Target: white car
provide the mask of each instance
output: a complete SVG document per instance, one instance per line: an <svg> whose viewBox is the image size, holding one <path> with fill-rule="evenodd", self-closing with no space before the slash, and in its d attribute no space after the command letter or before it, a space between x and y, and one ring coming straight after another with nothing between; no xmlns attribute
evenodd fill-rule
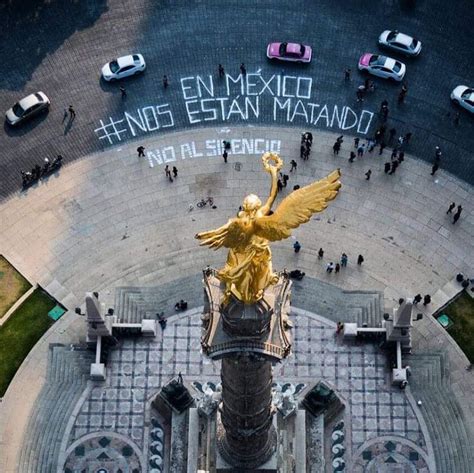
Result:
<svg viewBox="0 0 474 473"><path fill-rule="evenodd" d="M420 41L408 35L401 33L396 30L385 30L379 37L378 41L379 45L380 45L409 56L417 56L421 53L422 46Z"/></svg>
<svg viewBox="0 0 474 473"><path fill-rule="evenodd" d="M46 95L40 91L36 93L31 94L22 99L6 112L6 120L9 125L15 126L37 114L48 109L50 105L50 101Z"/></svg>
<svg viewBox="0 0 474 473"><path fill-rule="evenodd" d="M102 69L102 76L104 80L109 81L117 80L137 74L142 72L145 70L146 66L145 60L141 54L132 54L134 55L129 55L118 58L104 65Z"/></svg>
<svg viewBox="0 0 474 473"><path fill-rule="evenodd" d="M470 112L474 114L474 89L463 85L459 85L452 91L451 96L451 100L457 103L464 108Z"/></svg>
<svg viewBox="0 0 474 473"><path fill-rule="evenodd" d="M391 79L397 81L402 81L406 72L406 65L390 57L368 53L366 53L360 57L358 65L359 70L365 70L371 74L383 78Z"/></svg>

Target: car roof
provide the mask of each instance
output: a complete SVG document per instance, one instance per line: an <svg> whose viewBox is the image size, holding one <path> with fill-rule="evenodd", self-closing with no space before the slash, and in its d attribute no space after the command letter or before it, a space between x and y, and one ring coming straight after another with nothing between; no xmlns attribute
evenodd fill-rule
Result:
<svg viewBox="0 0 474 473"><path fill-rule="evenodd" d="M127 66L135 65L135 63L132 55L129 55L118 58L117 61L118 63L121 68Z"/></svg>
<svg viewBox="0 0 474 473"><path fill-rule="evenodd" d="M287 43L286 50L287 52L294 53L300 53L301 51L301 47L302 45L298 43Z"/></svg>
<svg viewBox="0 0 474 473"><path fill-rule="evenodd" d="M408 47L409 46L410 46L413 40L413 38L412 37L402 33L398 33L396 36L395 40L399 43L404 45Z"/></svg>
<svg viewBox="0 0 474 473"><path fill-rule="evenodd" d="M22 99L19 101L19 105L25 110L38 103L39 101L36 95L37 94L31 94L26 97Z"/></svg>
<svg viewBox="0 0 474 473"><path fill-rule="evenodd" d="M396 61L392 58L387 57L384 63L384 67L388 68L392 70L395 65Z"/></svg>

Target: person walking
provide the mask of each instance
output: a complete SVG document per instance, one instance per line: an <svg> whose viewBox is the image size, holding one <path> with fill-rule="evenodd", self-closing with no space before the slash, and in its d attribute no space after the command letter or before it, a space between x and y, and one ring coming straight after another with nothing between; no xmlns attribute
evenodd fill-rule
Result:
<svg viewBox="0 0 474 473"><path fill-rule="evenodd" d="M365 149L365 144L362 144L358 147L357 152L357 156L359 157L363 157Z"/></svg>
<svg viewBox="0 0 474 473"><path fill-rule="evenodd" d="M350 68L346 68L344 72L344 78L346 82L351 80L351 70Z"/></svg>
<svg viewBox="0 0 474 473"><path fill-rule="evenodd" d="M459 220L461 213L463 209L461 205L458 205L456 212L453 216L453 221L452 223L454 224Z"/></svg>
<svg viewBox="0 0 474 473"><path fill-rule="evenodd" d="M356 94L357 103L358 102L363 102L364 100L364 91L361 89L365 86L361 86L357 89Z"/></svg>
<svg viewBox="0 0 474 473"><path fill-rule="evenodd" d="M383 151L386 146L385 142L382 141L380 144L379 155L382 155Z"/></svg>
<svg viewBox="0 0 474 473"><path fill-rule="evenodd" d="M388 106L384 106L381 111L382 115L384 121L386 121L388 117L389 110Z"/></svg>
<svg viewBox="0 0 474 473"><path fill-rule="evenodd" d="M324 251L321 247L318 252L318 259L322 259L324 255Z"/></svg>
<svg viewBox="0 0 474 473"><path fill-rule="evenodd" d="M169 81L166 74L165 76L164 74L163 79L163 85L165 89L167 88L169 84Z"/></svg>
<svg viewBox="0 0 474 473"><path fill-rule="evenodd" d="M336 141L333 146L333 153L334 155L338 155L341 147L341 145L339 141Z"/></svg>
<svg viewBox="0 0 474 473"><path fill-rule="evenodd" d="M225 163L227 163L228 155L227 151L224 148L224 151L222 155L223 158Z"/></svg>
<svg viewBox="0 0 474 473"><path fill-rule="evenodd" d="M390 162L386 162L384 165L384 173L386 174L390 171L391 167L391 163Z"/></svg>
<svg viewBox="0 0 474 473"><path fill-rule="evenodd" d="M397 159L397 150L395 149L393 149L391 155L391 161L395 161L393 160Z"/></svg>
<svg viewBox="0 0 474 473"><path fill-rule="evenodd" d="M405 155L404 151L400 151L398 155L398 161L400 165L404 160L404 153Z"/></svg>
<svg viewBox="0 0 474 473"><path fill-rule="evenodd" d="M423 306L425 306L431 303L431 296L428 294L424 296L423 301Z"/></svg>
<svg viewBox="0 0 474 473"><path fill-rule="evenodd" d="M297 164L295 160L291 160L290 163L291 165L290 172L292 172L297 169Z"/></svg>
<svg viewBox="0 0 474 473"><path fill-rule="evenodd" d="M411 139L412 135L412 134L413 133L409 132L405 134L404 140L407 145Z"/></svg>
<svg viewBox="0 0 474 473"><path fill-rule="evenodd" d="M340 261L341 263L341 267L346 267L348 262L348 258L347 254L343 253L342 253Z"/></svg>
<svg viewBox="0 0 474 473"><path fill-rule="evenodd" d="M417 294L413 299L413 304L416 305L420 302L421 302L422 298L421 294Z"/></svg>
<svg viewBox="0 0 474 473"><path fill-rule="evenodd" d="M119 89L121 93L121 97L122 99L126 98L127 95L125 87L122 86L121 85Z"/></svg>
<svg viewBox="0 0 474 473"><path fill-rule="evenodd" d="M172 169L172 173L175 179L176 178L178 177L178 170L174 165Z"/></svg>
<svg viewBox="0 0 474 473"><path fill-rule="evenodd" d="M223 64L219 64L218 67L218 74L220 78L224 77L225 73L224 67L221 65Z"/></svg>
<svg viewBox="0 0 474 473"><path fill-rule="evenodd" d="M145 148L141 145L137 148L138 156L139 157L145 157L145 153L144 152Z"/></svg>
<svg viewBox="0 0 474 473"><path fill-rule="evenodd" d="M365 174L366 178L366 180L370 180L370 179L372 172L370 168Z"/></svg>
<svg viewBox="0 0 474 473"><path fill-rule="evenodd" d="M333 262L329 262L327 265L326 270L326 272L331 273L334 269L334 264Z"/></svg>
<svg viewBox="0 0 474 473"><path fill-rule="evenodd" d="M243 63L241 63L240 67L240 71L243 76L245 76L247 72L246 69L245 64Z"/></svg>
<svg viewBox="0 0 474 473"><path fill-rule="evenodd" d="M76 117L76 113L72 105L70 105L68 109L70 116L70 121L73 121Z"/></svg>
<svg viewBox="0 0 474 473"><path fill-rule="evenodd" d="M437 146L435 148L435 159L440 159L442 155L441 147Z"/></svg>
<svg viewBox="0 0 474 473"><path fill-rule="evenodd" d="M356 157L356 155L354 151L351 151L350 154L349 161L348 159L349 163L353 163Z"/></svg>
<svg viewBox="0 0 474 473"><path fill-rule="evenodd" d="M355 137L357 138L354 138L354 148L358 148L359 142L360 142L360 138L359 137Z"/></svg>
<svg viewBox="0 0 474 473"><path fill-rule="evenodd" d="M300 245L299 241L296 241L293 246L294 250L295 253L299 253L301 249L301 243Z"/></svg>
<svg viewBox="0 0 474 473"><path fill-rule="evenodd" d="M454 202L452 202L449 207L446 213L447 214L451 214L455 207L456 207L456 203Z"/></svg>
<svg viewBox="0 0 474 473"><path fill-rule="evenodd" d="M285 174L283 174L282 177L283 183L283 187L287 187L288 179L289 181L289 176Z"/></svg>
<svg viewBox="0 0 474 473"><path fill-rule="evenodd" d="M364 263L364 258L360 253L358 256L357 263L358 265L362 265L363 261Z"/></svg>
<svg viewBox="0 0 474 473"><path fill-rule="evenodd" d="M433 177L439 168L439 164L437 160L433 165L432 167L431 174Z"/></svg>
<svg viewBox="0 0 474 473"><path fill-rule="evenodd" d="M336 274L339 273L341 267L339 263L336 263L335 268L335 272Z"/></svg>

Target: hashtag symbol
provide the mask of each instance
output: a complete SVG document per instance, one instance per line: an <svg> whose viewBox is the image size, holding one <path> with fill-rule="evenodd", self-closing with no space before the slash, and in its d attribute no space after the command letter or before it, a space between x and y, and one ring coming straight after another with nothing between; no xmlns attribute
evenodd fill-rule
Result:
<svg viewBox="0 0 474 473"><path fill-rule="evenodd" d="M109 118L110 122L106 124L101 119L100 122L101 126L93 131L97 134L99 134L99 138L100 140L104 139L108 139L110 144L114 144L112 138L116 138L119 141L121 141L121 134L128 131L126 128L122 129L118 129L116 126L125 121L123 119L115 121L110 117Z"/></svg>

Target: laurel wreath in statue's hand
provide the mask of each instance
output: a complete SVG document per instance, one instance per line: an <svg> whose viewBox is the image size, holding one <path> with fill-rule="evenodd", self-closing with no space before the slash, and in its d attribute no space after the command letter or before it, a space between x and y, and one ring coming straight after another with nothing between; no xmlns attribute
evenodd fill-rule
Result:
<svg viewBox="0 0 474 473"><path fill-rule="evenodd" d="M266 171L272 174L275 173L275 174L282 169L283 165L283 162L281 158L275 153L267 152L263 154L262 159L263 165Z"/></svg>

